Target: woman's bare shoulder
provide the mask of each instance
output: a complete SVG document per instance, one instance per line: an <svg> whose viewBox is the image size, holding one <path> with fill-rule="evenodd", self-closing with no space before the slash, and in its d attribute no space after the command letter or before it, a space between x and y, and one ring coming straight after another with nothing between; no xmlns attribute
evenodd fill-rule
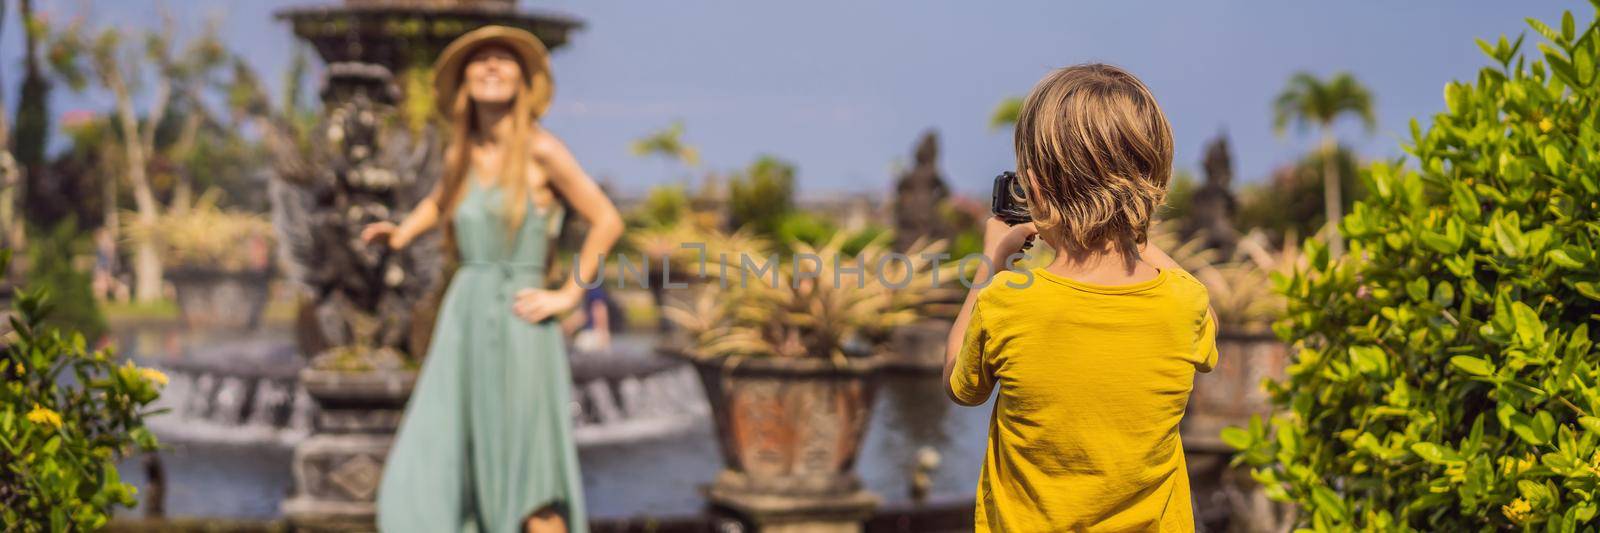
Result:
<svg viewBox="0 0 1600 533"><path fill-rule="evenodd" d="M534 156L541 159L567 154L567 148L557 135L535 122L529 133L529 148Z"/></svg>

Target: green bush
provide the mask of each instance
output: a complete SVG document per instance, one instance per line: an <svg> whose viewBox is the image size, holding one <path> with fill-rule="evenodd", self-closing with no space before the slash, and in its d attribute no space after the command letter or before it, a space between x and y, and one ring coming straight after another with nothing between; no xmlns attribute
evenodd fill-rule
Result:
<svg viewBox="0 0 1600 533"><path fill-rule="evenodd" d="M1294 164L1277 169L1263 182L1245 185L1238 194L1239 204L1234 218L1235 225L1245 231L1257 228L1262 229L1277 242L1289 237L1302 238L1315 234L1323 228L1327 220L1324 197L1325 152L1316 151L1307 154ZM1336 152L1335 168L1341 185L1342 212L1348 213L1355 203L1365 198L1367 193L1361 182L1359 163L1355 154L1341 146ZM1169 193L1169 204L1175 194Z"/></svg>
<svg viewBox="0 0 1600 533"><path fill-rule="evenodd" d="M1534 59L1520 55L1521 42L1478 43L1496 64L1479 72L1475 81L1445 87L1446 110L1426 130L1412 122L1414 168L1378 163L1364 176L1369 194L1342 222L1352 251L1342 259L1329 259L1325 246L1307 243L1310 266L1277 282L1291 300L1277 333L1297 346L1285 381L1267 385L1281 411L1272 422L1223 432L1270 496L1299 505L1301 525L1319 530L1501 530L1594 531L1600 486L1600 354L1591 340L1590 325L1600 318L1600 267L1595 246L1600 239L1600 97L1595 64L1600 55L1600 31L1593 22L1581 30L1568 12L1557 30L1530 19L1529 24L1549 41Z"/></svg>
<svg viewBox="0 0 1600 533"><path fill-rule="evenodd" d="M815 213L800 211L796 211L785 214L777 220L775 230L772 235L784 254L792 252L795 243L803 243L815 247L820 247L835 235L839 231L830 219Z"/></svg>
<svg viewBox="0 0 1600 533"><path fill-rule="evenodd" d="M858 255L869 246L880 239L886 239L890 232L888 228L881 226L869 224L847 235L840 248L841 253L850 256Z"/></svg>
<svg viewBox="0 0 1600 533"><path fill-rule="evenodd" d="M100 339L107 329L107 323L98 301L93 295L90 274L73 265L73 257L80 239L75 223L69 220L58 225L48 233L38 237L29 247L27 284L37 287L50 287L52 292L53 310L46 322L47 326L80 333L92 341Z"/></svg>
<svg viewBox="0 0 1600 533"><path fill-rule="evenodd" d="M690 200L683 186L679 185L659 185L651 188L643 202L630 215L633 227L656 228L669 227L677 223L690 212Z"/></svg>
<svg viewBox="0 0 1600 533"><path fill-rule="evenodd" d="M741 172L733 176L729 183L728 207L731 227L735 228L748 227L761 236L772 236L777 233L786 216L794 211L794 183L796 168L793 164L775 157L763 155Z"/></svg>
<svg viewBox="0 0 1600 533"><path fill-rule="evenodd" d="M83 334L67 333L44 323L54 304L46 289L17 292L15 297L0 359L0 374L5 378L0 390L0 506L0 523L5 531L89 531L105 526L112 505L134 506L134 488L120 481L115 462L133 450L155 450L156 440L143 424L147 407L156 399L167 378L157 371L116 362L109 350L87 351ZM10 250L0 250L0 273L10 261Z"/></svg>

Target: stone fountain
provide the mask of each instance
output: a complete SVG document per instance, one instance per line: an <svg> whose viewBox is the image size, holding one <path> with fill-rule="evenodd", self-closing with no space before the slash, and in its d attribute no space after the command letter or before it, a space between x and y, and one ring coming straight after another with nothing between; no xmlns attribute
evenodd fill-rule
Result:
<svg viewBox="0 0 1600 533"><path fill-rule="evenodd" d="M301 529L371 529L382 466L415 378L415 368L427 345L437 297L446 267L437 234L397 253L359 242L359 229L375 221L397 221L431 189L441 166L442 141L428 120L432 100L428 72L437 53L462 34L490 23L516 27L535 33L549 49L558 49L581 23L569 17L517 10L514 0L349 0L339 5L296 8L278 12L278 18L290 22L296 35L310 43L328 66L321 94L325 109L307 153L279 158L272 186L273 210L289 275L306 293L295 330L302 353L313 355L298 380L317 407L310 435L296 446L293 465L294 493L281 507L293 525Z"/></svg>

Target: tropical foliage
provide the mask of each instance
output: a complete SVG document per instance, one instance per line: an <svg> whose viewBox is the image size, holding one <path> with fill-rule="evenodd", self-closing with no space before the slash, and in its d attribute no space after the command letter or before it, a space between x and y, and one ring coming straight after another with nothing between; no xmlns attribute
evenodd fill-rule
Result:
<svg viewBox="0 0 1600 533"><path fill-rule="evenodd" d="M1600 359L1589 330L1600 316L1600 147L1599 28L1593 20L1581 28L1568 12L1556 29L1533 19L1528 23L1545 40L1529 58L1521 38L1478 44L1494 62L1469 82L1450 83L1445 90L1446 109L1426 126L1413 122L1409 147L1415 167L1378 163L1364 176L1369 194L1342 223L1352 252L1338 260L1314 240L1305 245L1309 266L1278 280L1288 299L1287 316L1275 328L1296 347L1286 380L1268 386L1282 414L1266 424L1231 429L1223 434L1272 497L1299 505L1301 525L1318 530L1493 530L1594 531L1600 500Z"/></svg>
<svg viewBox="0 0 1600 533"><path fill-rule="evenodd" d="M1234 218L1236 227L1262 230L1277 242L1290 235L1307 236L1317 234L1327 223L1325 193L1329 174L1339 183L1340 211L1345 211L1367 194L1361 183L1359 162L1355 154L1346 149L1338 148L1331 166L1327 160L1328 154L1320 151L1307 154L1298 162L1275 170L1264 182L1245 185L1239 193L1238 209ZM1179 187L1176 183L1167 199L1170 205Z"/></svg>
<svg viewBox="0 0 1600 533"><path fill-rule="evenodd" d="M266 253L272 249L275 233L270 220L259 214L225 210L218 206L220 191L212 190L202 195L193 206L169 210L148 223L132 217L126 228L127 238L140 245L150 244L173 266L233 271L256 270L268 266Z"/></svg>
<svg viewBox="0 0 1600 533"><path fill-rule="evenodd" d="M135 488L121 481L115 464L133 450L154 450L158 444L143 422L167 378L160 372L126 363L120 365L108 350L88 351L84 336L45 325L54 303L47 289L18 291L0 357L0 374L5 378L0 390L0 500L0 523L5 531L93 531L106 525L112 507L135 505ZM10 258L9 250L0 250L0 271L5 271Z"/></svg>
<svg viewBox="0 0 1600 533"><path fill-rule="evenodd" d="M75 223L68 219L49 232L39 232L27 250L26 259L28 281L33 285L51 288L52 311L44 323L46 326L79 333L89 340L99 340L107 330L107 322L100 304L93 294L90 275L75 264L73 260L81 242Z"/></svg>
<svg viewBox="0 0 1600 533"><path fill-rule="evenodd" d="M1344 114L1356 114L1370 132L1376 122L1373 110L1373 98L1369 91L1347 72L1337 73L1325 81L1309 73L1302 72L1294 75L1275 101L1273 108L1275 131L1281 134L1292 121L1302 129L1313 124L1320 132L1323 157L1324 208L1330 231L1328 238L1332 255L1336 257L1342 255L1344 247L1338 228L1342 214L1341 181L1336 162L1337 142L1332 132L1333 123Z"/></svg>
<svg viewBox="0 0 1600 533"><path fill-rule="evenodd" d="M207 126L216 122L207 112L205 92L220 86L217 76L233 59L221 42L220 29L214 24L179 49L173 38L176 33L171 17L166 17L163 27L134 36L115 26L106 27L92 35L79 21L58 30L50 39L50 62L59 77L80 89L91 79L113 97L114 140L121 145L115 154L121 167L109 173L114 180L127 182L135 208L133 213L141 225L151 225L167 208L158 194L160 177L155 164L161 160L192 162ZM148 241L135 245L133 264L135 297L143 302L159 299L161 295L163 259ZM180 206L191 202L192 174L178 171L173 177L172 203ZM135 100L144 100L141 88L152 87L146 108L136 108ZM163 132L170 133L173 120L181 121L176 134L163 139ZM146 69L157 74L143 84ZM139 42L130 46L130 36Z"/></svg>
<svg viewBox="0 0 1600 533"><path fill-rule="evenodd" d="M918 306L948 290L937 280L954 280L954 265L942 266L925 258L944 250L943 242L920 242L902 256L892 256L886 248L887 238L878 238L853 255L844 252L845 236L837 235L820 248L798 242L795 255L780 261L779 254L753 251L737 258L731 257L716 270L718 282L705 284L692 300L667 308L666 316L687 332L690 354L706 357L819 357L842 363L847 357L875 355L888 340L889 330L918 319Z"/></svg>
<svg viewBox="0 0 1600 533"><path fill-rule="evenodd" d="M1151 233L1151 242L1165 252L1207 287L1212 307L1225 331L1265 331L1272 322L1283 317L1287 299L1273 290L1272 277L1276 274L1291 273L1296 266L1303 266L1299 248L1290 240L1285 247L1274 247L1265 233L1256 229L1245 235L1236 243L1231 257L1220 257L1217 249L1207 248L1205 236L1197 236L1179 243L1176 233L1163 226Z"/></svg>
<svg viewBox="0 0 1600 533"><path fill-rule="evenodd" d="M730 223L732 227L749 227L760 235L775 235L781 221L794 210L794 183L797 170L792 163L770 156L761 156L741 172L733 176L729 183L728 204Z"/></svg>
<svg viewBox="0 0 1600 533"><path fill-rule="evenodd" d="M684 125L681 121L676 121L664 129L649 134L632 142L630 146L630 152L634 155L640 157L655 156L678 162L690 167L698 166L699 160L699 154L697 149L683 141Z"/></svg>
<svg viewBox="0 0 1600 533"><path fill-rule="evenodd" d="M689 214L691 205L687 192L680 186L658 186L651 189L642 203L629 216L630 225L634 227L657 228L669 226L677 223Z"/></svg>
<svg viewBox="0 0 1600 533"><path fill-rule="evenodd" d="M998 103L991 113L989 120L989 126L991 130L999 130L1014 125L1018 120L1023 102L1022 97L1007 97Z"/></svg>

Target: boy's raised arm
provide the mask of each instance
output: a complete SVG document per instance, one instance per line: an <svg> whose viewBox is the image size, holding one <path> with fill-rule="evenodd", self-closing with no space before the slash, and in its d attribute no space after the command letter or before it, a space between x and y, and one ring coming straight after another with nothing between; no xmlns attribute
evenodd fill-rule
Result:
<svg viewBox="0 0 1600 533"><path fill-rule="evenodd" d="M956 370L958 358L965 344L968 330L979 294L997 270L1003 269L1011 263L1007 260L1020 250L1027 238L1038 232L1032 223L1010 226L997 218L990 217L985 223L984 251L987 261L980 261L972 278L972 285L947 337L946 353L942 372L943 382L942 387L953 401L966 406L973 403L964 400L960 391L954 390L952 378Z"/></svg>

